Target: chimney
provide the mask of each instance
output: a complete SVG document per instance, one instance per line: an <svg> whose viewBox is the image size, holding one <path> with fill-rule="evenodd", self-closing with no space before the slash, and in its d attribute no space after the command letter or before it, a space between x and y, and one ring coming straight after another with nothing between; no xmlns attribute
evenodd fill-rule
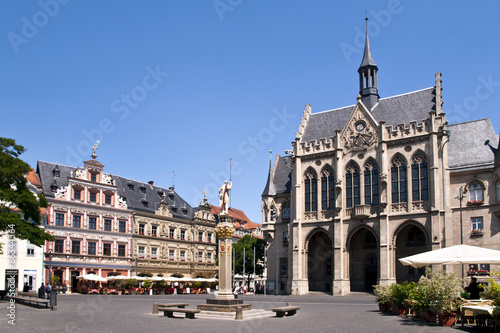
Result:
<svg viewBox="0 0 500 333"><path fill-rule="evenodd" d="M155 181L149 181L148 184L149 184L151 188L153 188L154 182Z"/></svg>

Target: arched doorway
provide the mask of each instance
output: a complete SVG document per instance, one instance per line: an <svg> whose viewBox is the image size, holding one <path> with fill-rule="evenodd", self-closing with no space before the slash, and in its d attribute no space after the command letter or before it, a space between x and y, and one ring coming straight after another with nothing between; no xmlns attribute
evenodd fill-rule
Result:
<svg viewBox="0 0 500 333"><path fill-rule="evenodd" d="M369 291L373 290L373 285L377 284L379 271L378 248L377 240L373 232L367 228L364 227L359 229L352 235L349 246L350 270L350 281L351 291Z"/></svg>
<svg viewBox="0 0 500 333"><path fill-rule="evenodd" d="M402 228L396 235L396 279L397 283L401 283L405 281L418 281L425 272L425 268L414 268L410 266L403 266L398 259L431 250L424 229L417 224L411 223Z"/></svg>
<svg viewBox="0 0 500 333"><path fill-rule="evenodd" d="M319 230L314 232L310 238L308 244L308 274L309 290L312 291L332 292L333 274L333 244L331 238L323 230Z"/></svg>

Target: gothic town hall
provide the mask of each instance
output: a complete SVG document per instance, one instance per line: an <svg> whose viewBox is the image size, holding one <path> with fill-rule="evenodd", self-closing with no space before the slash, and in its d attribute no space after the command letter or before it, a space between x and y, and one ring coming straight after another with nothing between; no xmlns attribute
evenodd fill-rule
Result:
<svg viewBox="0 0 500 333"><path fill-rule="evenodd" d="M370 291L373 285L416 280L423 274L423 270L401 265L398 258L461 243L500 250L500 153L496 154L499 140L489 118L448 125L442 108L441 73L436 73L434 86L400 95L380 99L377 81L377 66L372 57L367 34L363 58L359 70L359 94L354 105L316 113L307 104L289 155L277 155L270 167L268 179L262 197L263 228L268 245L267 262L269 287L281 294L301 295L313 291L330 292L334 295L344 295L352 291ZM467 268L488 273L498 268L478 263ZM447 268L460 274L460 266Z"/></svg>

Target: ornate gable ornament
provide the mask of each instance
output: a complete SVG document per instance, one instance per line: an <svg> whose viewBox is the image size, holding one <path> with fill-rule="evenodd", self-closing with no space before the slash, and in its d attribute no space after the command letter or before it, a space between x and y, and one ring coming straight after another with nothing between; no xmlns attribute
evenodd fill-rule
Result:
<svg viewBox="0 0 500 333"><path fill-rule="evenodd" d="M155 214L158 215L167 217L171 217L173 216L169 209L168 204L165 193L163 193L162 199L160 203L160 207L155 211Z"/></svg>
<svg viewBox="0 0 500 333"><path fill-rule="evenodd" d="M344 154L355 150L355 152L368 150L375 147L378 143L378 139L376 129L374 125L375 120L366 113L361 110L362 107L359 102L350 118L340 138L344 141Z"/></svg>

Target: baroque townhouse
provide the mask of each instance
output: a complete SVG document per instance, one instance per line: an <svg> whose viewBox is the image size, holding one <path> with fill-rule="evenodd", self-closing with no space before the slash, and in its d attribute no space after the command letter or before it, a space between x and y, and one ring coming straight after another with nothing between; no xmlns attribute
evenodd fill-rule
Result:
<svg viewBox="0 0 500 333"><path fill-rule="evenodd" d="M268 284L280 293L298 295L314 291L330 292L334 295L344 295L352 291L371 290L373 285L416 280L423 274L423 270L401 265L398 258L461 243L500 250L500 157L497 151L499 139L488 119L452 124L447 123L442 107L441 74L436 73L434 86L400 95L380 99L377 81L378 68L373 59L367 34L364 53L359 70L359 92L355 105L314 113L307 104L289 155L277 156L270 168L267 182L262 197L263 228L268 247ZM468 272L486 274L494 268L478 263L467 268ZM460 267L451 265L447 269L460 275Z"/></svg>
<svg viewBox="0 0 500 333"><path fill-rule="evenodd" d="M216 255L216 247L215 218L210 211L210 206L206 198L197 208L193 208L182 199L172 188L166 189L154 186L153 181L146 184L119 177L114 177L126 196L129 209L133 210L134 222L133 232L134 244L133 256L136 261L134 269L138 275L155 276L172 276L192 278L214 278L219 268L215 265Z"/></svg>
<svg viewBox="0 0 500 333"><path fill-rule="evenodd" d="M153 182L145 183L102 172L104 166L96 159L95 150L92 159L84 162L84 167L77 168L39 161L38 170L44 193L50 204L46 229L56 238L56 242L48 242L45 254L45 281L47 281L49 260L54 274L59 276L75 289L77 285L77 276L92 273L105 277L115 275L130 276L134 275L200 277L212 278L217 274L216 259L216 247L215 218L211 213L207 198L195 209L188 204L171 188L167 189L155 186Z"/></svg>
<svg viewBox="0 0 500 333"><path fill-rule="evenodd" d="M43 188L43 192L49 203L47 223L45 227L57 240L47 243L45 255L45 281L48 281L48 268L50 263L53 270L52 274L58 276L76 291L77 283L77 276L92 273L105 277L112 275L130 275L132 264L132 229L133 225L132 212L128 209L125 199L120 195L116 182L111 175L103 172L104 165L97 161L95 151L91 160L84 161L84 167L77 168L39 161L37 169Z"/></svg>

